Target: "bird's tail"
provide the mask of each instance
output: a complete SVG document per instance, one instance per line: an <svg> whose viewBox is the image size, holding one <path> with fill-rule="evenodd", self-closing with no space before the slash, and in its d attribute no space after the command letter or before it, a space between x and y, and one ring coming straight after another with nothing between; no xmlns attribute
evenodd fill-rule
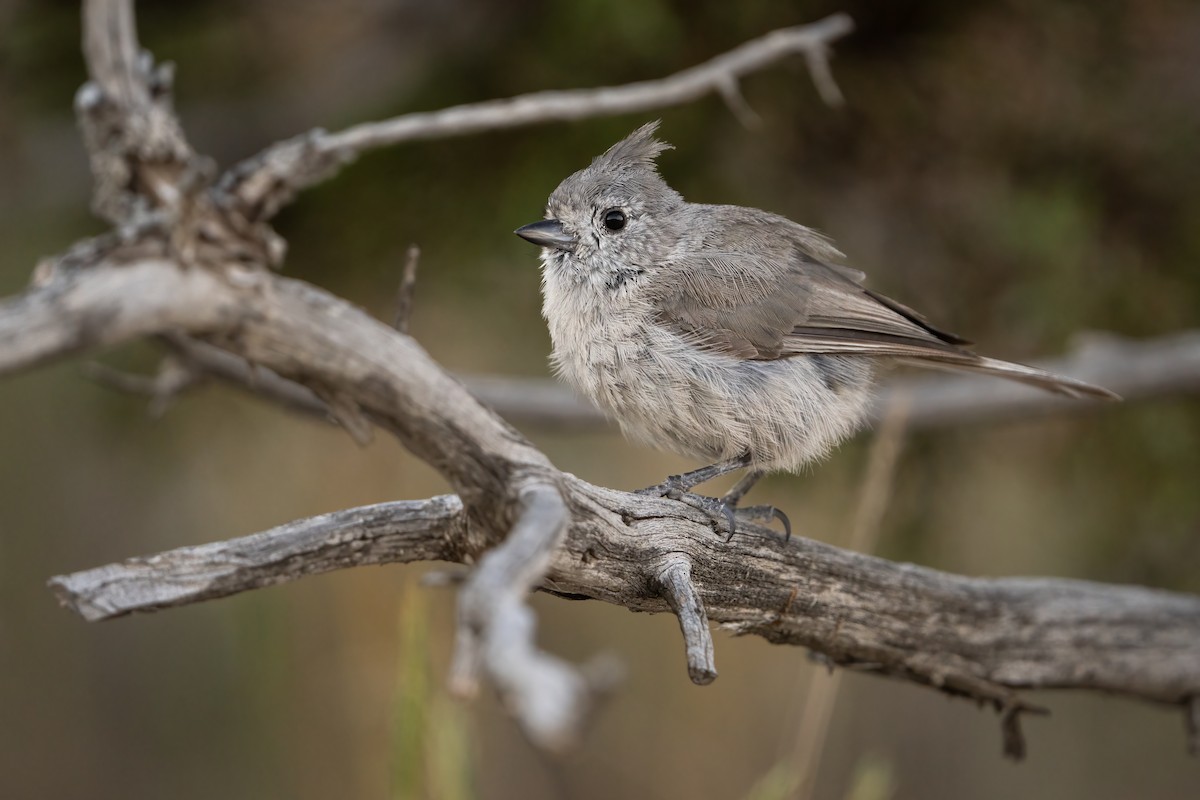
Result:
<svg viewBox="0 0 1200 800"><path fill-rule="evenodd" d="M1120 396L1110 390L1073 378L1056 374L1030 366L981 356L971 353L926 355L922 358L904 359L906 363L925 368L936 368L952 370L966 370L995 375L1017 381L1048 391L1075 398L1088 398L1110 400L1121 400Z"/></svg>

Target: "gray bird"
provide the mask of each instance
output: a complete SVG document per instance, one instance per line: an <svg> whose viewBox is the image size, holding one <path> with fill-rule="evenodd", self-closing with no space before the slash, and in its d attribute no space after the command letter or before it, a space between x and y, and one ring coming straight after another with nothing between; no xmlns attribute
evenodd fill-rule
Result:
<svg viewBox="0 0 1200 800"><path fill-rule="evenodd" d="M824 235L778 215L747 207L688 203L657 174L656 157L671 146L654 138L658 121L644 125L565 180L550 195L544 220L517 229L516 234L541 247L543 310L553 344L554 370L615 420L628 437L681 455L716 462L644 490L689 502L728 519L731 537L736 526L732 512L753 483L767 471L792 470L823 456L860 427L869 413L875 367L886 360L995 374L1072 397L1117 398L1103 388L1027 366L980 356L965 348L966 340L933 327L920 313L862 286L865 274L837 263L844 257ZM698 484L743 467L749 471L722 499L686 495ZM739 510L752 518L778 517L790 534L788 518L770 506Z"/></svg>

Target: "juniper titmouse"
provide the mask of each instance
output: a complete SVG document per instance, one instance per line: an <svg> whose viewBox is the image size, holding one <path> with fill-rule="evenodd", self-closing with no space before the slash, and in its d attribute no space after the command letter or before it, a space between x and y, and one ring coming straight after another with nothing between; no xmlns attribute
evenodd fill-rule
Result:
<svg viewBox="0 0 1200 800"><path fill-rule="evenodd" d="M857 429L867 416L875 366L887 359L996 374L1070 396L1115 397L1108 390L1025 366L982 357L964 348L967 341L933 327L919 313L862 286L863 273L837 263L843 256L823 235L780 216L753 208L688 203L657 174L655 158L670 145L653 138L659 122L647 123L562 182L549 197L545 220L519 228L515 233L541 247L543 309L553 344L554 369L617 421L627 436L683 455L717 461L713 466L675 477L655 488L676 498L704 480L747 466L750 472L718 505L734 527L731 510L764 470L793 470L825 453Z"/></svg>

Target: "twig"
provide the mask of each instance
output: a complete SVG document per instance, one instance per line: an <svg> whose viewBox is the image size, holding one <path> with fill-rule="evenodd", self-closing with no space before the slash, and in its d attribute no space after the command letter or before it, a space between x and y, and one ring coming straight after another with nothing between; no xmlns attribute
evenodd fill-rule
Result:
<svg viewBox="0 0 1200 800"><path fill-rule="evenodd" d="M165 346L173 357L186 364L193 372L211 377L256 396L266 398L284 408L329 422L333 421L327 405L310 389L300 384L282 377L270 369L253 365L244 359L214 345L174 331L161 334L155 338Z"/></svg>
<svg viewBox="0 0 1200 800"><path fill-rule="evenodd" d="M148 92L138 73L139 45L137 39L132 0L87 0L84 4L84 33L83 46L86 64L91 81L114 102L128 108L144 105L149 101Z"/></svg>
<svg viewBox="0 0 1200 800"><path fill-rule="evenodd" d="M735 78L731 77L729 79L721 82L718 86L719 93L729 109L744 127L751 130L761 127L762 119L754 110L741 92L740 84Z"/></svg>
<svg viewBox="0 0 1200 800"><path fill-rule="evenodd" d="M828 48L818 45L805 52L806 63L810 74L819 93L826 104L832 106L841 106L845 102L843 94L833 77L829 62Z"/></svg>
<svg viewBox="0 0 1200 800"><path fill-rule="evenodd" d="M1015 761L1023 760L1026 755L1026 743L1020 722L1020 714L1022 710L1018 707L1011 707L1003 711L1001 716L1002 748L1005 756Z"/></svg>
<svg viewBox="0 0 1200 800"><path fill-rule="evenodd" d="M883 526L883 522L892 493L895 476L904 445L912 409L911 397L901 389L893 390L870 449L866 471L847 543L849 549L869 554L875 551Z"/></svg>
<svg viewBox="0 0 1200 800"><path fill-rule="evenodd" d="M337 133L317 131L275 145L235 167L222 182L222 190L263 221L273 215L299 191L331 176L342 166L369 150L415 140L452 137L555 121L565 121L659 109L689 102L715 91L730 98L730 85L745 75L761 70L790 55L804 54L822 97L829 103L841 97L828 71L827 54L829 44L853 30L853 22L846 14L836 14L814 23L776 30L703 63L661 79L600 88L542 92L396 117L389 120L361 124Z"/></svg>
<svg viewBox="0 0 1200 800"><path fill-rule="evenodd" d="M847 14L835 14L816 22L771 32L701 64L663 78L610 87L564 91L545 91L508 99L453 107L435 112L410 114L382 122L362 124L324 138L320 146L324 152L355 153L417 139L442 138L553 121L563 121L659 109L689 102L720 89L721 84L762 69L789 55L815 53L822 58L827 45L853 31L853 22Z"/></svg>
<svg viewBox="0 0 1200 800"><path fill-rule="evenodd" d="M657 575L657 583L663 596L677 616L684 640L689 677L696 685L705 685L715 680L717 676L714 657L714 648L705 608L696 591L691 578L691 564L687 559L675 554L669 554L663 561Z"/></svg>
<svg viewBox="0 0 1200 800"><path fill-rule="evenodd" d="M401 333L408 334L420 252L419 246L413 244L408 247L400 283L397 292L395 312L393 320L393 327Z"/></svg>
<svg viewBox="0 0 1200 800"><path fill-rule="evenodd" d="M179 395L204 381L204 374L173 357L169 356L163 359L155 376L149 377L123 372L98 362L90 362L84 365L84 376L117 391L148 396L150 400L149 412L151 417L160 418Z"/></svg>
<svg viewBox="0 0 1200 800"><path fill-rule="evenodd" d="M568 512L556 487L534 483L521 490L521 506L516 523L505 541L485 554L461 590L456 651L451 673L451 689L462 696L475 695L479 668L485 669L506 705L522 725L523 730L538 747L549 752L562 752L574 746L603 686L561 660L538 650L534 644L535 616L524 600L528 592L539 584L567 530Z"/></svg>

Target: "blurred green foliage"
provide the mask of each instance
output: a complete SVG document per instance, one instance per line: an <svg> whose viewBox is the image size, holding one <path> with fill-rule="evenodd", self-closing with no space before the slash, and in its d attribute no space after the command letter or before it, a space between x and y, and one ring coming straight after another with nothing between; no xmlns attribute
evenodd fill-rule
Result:
<svg viewBox="0 0 1200 800"><path fill-rule="evenodd" d="M402 800L407 798L428 797L463 800L476 796L472 788L472 764L468 731L461 707L453 705L442 688L442 676L435 671L429 627L431 615L427 593L415 584L407 584L401 594L398 633L400 666L393 703L392 797Z"/></svg>

